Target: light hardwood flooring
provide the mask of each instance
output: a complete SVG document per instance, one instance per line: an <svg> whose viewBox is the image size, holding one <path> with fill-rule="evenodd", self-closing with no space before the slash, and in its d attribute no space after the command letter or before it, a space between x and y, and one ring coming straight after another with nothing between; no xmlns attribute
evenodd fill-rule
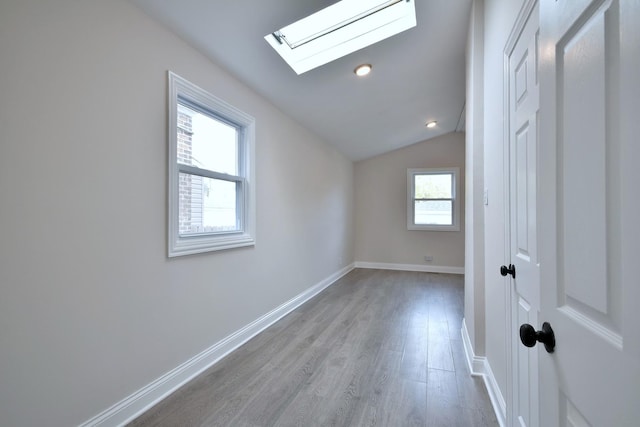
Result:
<svg viewBox="0 0 640 427"><path fill-rule="evenodd" d="M460 330L463 313L463 276L427 273L356 269L235 351L132 422L130 426L422 426L496 426L497 422L482 380L471 376L466 364Z"/></svg>

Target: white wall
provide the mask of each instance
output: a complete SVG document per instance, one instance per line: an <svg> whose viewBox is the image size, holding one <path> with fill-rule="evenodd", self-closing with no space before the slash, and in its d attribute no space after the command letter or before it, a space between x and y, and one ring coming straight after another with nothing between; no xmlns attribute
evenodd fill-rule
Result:
<svg viewBox="0 0 640 427"><path fill-rule="evenodd" d="M360 262L424 265L464 268L464 218L461 218L460 232L423 231L407 230L407 183L406 168L459 167L461 171L461 213L464 212L464 172L465 150L464 133L450 133L375 157L357 162L355 166L355 198L356 230L355 259ZM424 255L432 255L435 259L430 263L425 263Z"/></svg>
<svg viewBox="0 0 640 427"><path fill-rule="evenodd" d="M353 164L130 4L120 0L96 2L11 0L0 3L0 266L0 426L67 426L81 423L353 261ZM257 247L169 259L166 255L166 176L167 172L166 71L170 69L257 118Z"/></svg>
<svg viewBox="0 0 640 427"><path fill-rule="evenodd" d="M484 252L484 143L483 139L484 123L483 106L484 72L483 40L484 0L473 2L467 42L466 61L466 141L465 145L466 181L466 212L465 220L467 224L465 238L465 324L476 356L485 356L485 325Z"/></svg>

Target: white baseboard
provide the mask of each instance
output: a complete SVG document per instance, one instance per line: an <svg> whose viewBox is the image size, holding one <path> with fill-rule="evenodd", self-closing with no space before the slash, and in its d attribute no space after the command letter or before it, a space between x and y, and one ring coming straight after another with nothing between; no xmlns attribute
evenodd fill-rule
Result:
<svg viewBox="0 0 640 427"><path fill-rule="evenodd" d="M259 318L210 347L114 405L79 426L79 427L108 426L121 426L131 421L217 362L249 340L334 283L353 269L355 264L350 264L268 313Z"/></svg>
<svg viewBox="0 0 640 427"><path fill-rule="evenodd" d="M498 385L489 363L486 357L475 356L466 325L465 319L463 319L461 332L467 363L472 375L482 377L486 387L497 419L501 427L506 426L506 403Z"/></svg>
<svg viewBox="0 0 640 427"><path fill-rule="evenodd" d="M455 274L464 274L464 267L441 266L429 265L406 264L388 263L379 263L356 261L355 264L355 268L375 269L392 270L412 271Z"/></svg>

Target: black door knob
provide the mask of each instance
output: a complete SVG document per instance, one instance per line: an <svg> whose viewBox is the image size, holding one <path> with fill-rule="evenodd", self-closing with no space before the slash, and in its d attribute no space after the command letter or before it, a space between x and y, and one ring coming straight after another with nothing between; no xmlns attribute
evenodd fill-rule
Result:
<svg viewBox="0 0 640 427"><path fill-rule="evenodd" d="M520 325L520 339L523 344L528 347L533 347L539 342L543 343L547 352L552 353L554 352L555 344L555 336L553 330L548 322L544 322L540 331L536 331L531 325L527 324Z"/></svg>
<svg viewBox="0 0 640 427"><path fill-rule="evenodd" d="M507 276L507 274L509 274L515 279L516 276L515 265L511 264L509 264L509 266L502 265L500 268L500 274L503 276Z"/></svg>

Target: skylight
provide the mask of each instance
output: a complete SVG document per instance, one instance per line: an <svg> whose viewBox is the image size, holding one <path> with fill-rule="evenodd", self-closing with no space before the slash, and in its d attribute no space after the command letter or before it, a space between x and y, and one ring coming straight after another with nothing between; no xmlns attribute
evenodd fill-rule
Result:
<svg viewBox="0 0 640 427"><path fill-rule="evenodd" d="M416 26L415 7L412 0L343 0L265 36L265 40L275 49L298 75Z"/></svg>

